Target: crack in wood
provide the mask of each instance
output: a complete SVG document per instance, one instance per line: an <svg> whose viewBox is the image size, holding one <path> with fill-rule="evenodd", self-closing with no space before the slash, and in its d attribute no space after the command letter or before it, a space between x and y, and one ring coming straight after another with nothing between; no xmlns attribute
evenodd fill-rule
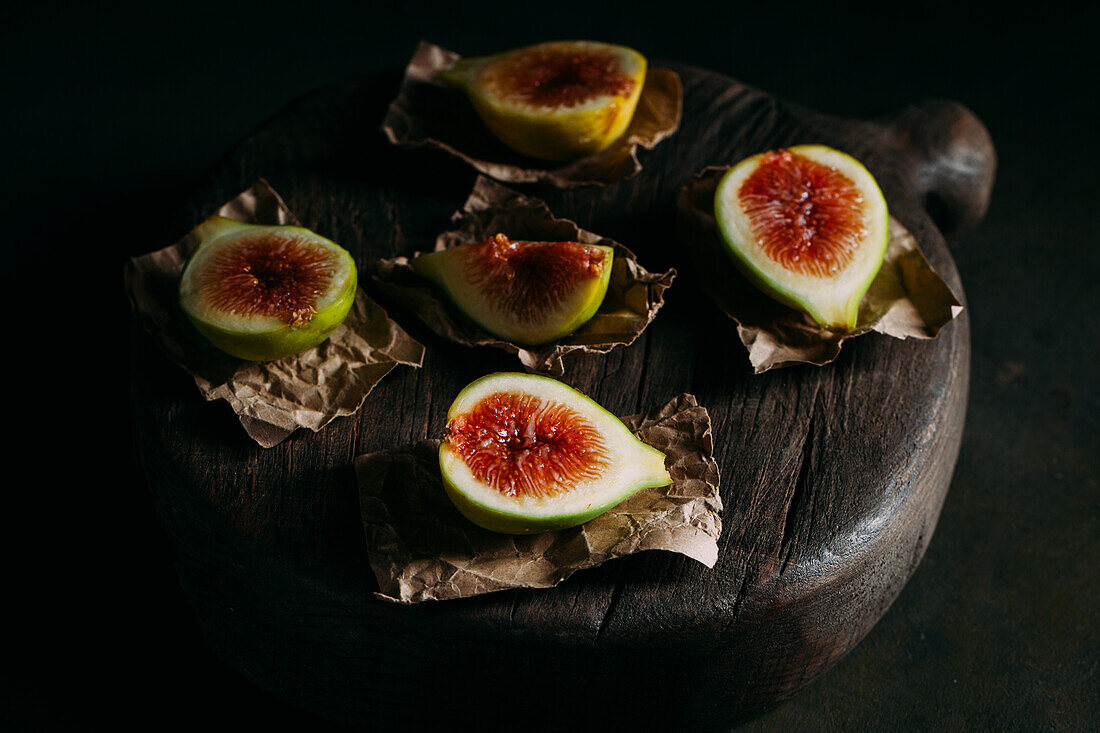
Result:
<svg viewBox="0 0 1100 733"><path fill-rule="evenodd" d="M513 598L510 607L508 618L510 625L514 625L514 619L520 600L521 591L517 589L518 590L513 591Z"/></svg>
<svg viewBox="0 0 1100 733"><path fill-rule="evenodd" d="M819 416L818 406L818 390L815 390L812 412L805 436L800 449L800 463L791 497L786 507L780 538L779 555L781 559L780 576L784 573L794 552L797 519L805 502L810 500L811 518L812 523L813 501L806 496L812 493L810 486L810 478L813 460L815 431Z"/></svg>
<svg viewBox="0 0 1100 733"><path fill-rule="evenodd" d="M730 627L735 624L741 613L743 604L747 596L746 592L750 581L750 573L747 567L744 570L742 581L738 590L735 595L732 607L732 613L727 621L723 626L722 633L723 637Z"/></svg>
<svg viewBox="0 0 1100 733"><path fill-rule="evenodd" d="M348 465L353 465L355 456L359 453L359 440L362 429L362 420L367 411L363 410L356 415L356 419L352 421L350 446L351 450L348 459Z"/></svg>
<svg viewBox="0 0 1100 733"><path fill-rule="evenodd" d="M644 339L641 369L638 385L638 391L635 403L634 412L639 413L644 412L643 399L647 382L646 378L649 364L651 344L651 340L648 334L643 333L642 338Z"/></svg>
<svg viewBox="0 0 1100 733"><path fill-rule="evenodd" d="M609 602L602 616L595 635L595 640L598 641L608 624L618 604L623 592L624 584L622 573L620 572L613 588Z"/></svg>

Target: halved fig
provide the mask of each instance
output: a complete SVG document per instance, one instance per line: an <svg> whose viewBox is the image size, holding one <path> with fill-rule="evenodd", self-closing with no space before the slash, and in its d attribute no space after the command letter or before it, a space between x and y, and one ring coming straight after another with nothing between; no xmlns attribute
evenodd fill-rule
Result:
<svg viewBox="0 0 1100 733"><path fill-rule="evenodd" d="M664 454L636 439L623 423L586 396L551 378L517 373L498 373L485 376L468 385L453 402L447 415L446 435L438 453L445 490L459 511L477 525L493 531L512 534L525 534L576 526L603 513L642 489L667 485L672 481L664 465Z"/></svg>
<svg viewBox="0 0 1100 733"><path fill-rule="evenodd" d="M721 179L715 194L715 214L719 229L735 263L757 287L785 304L807 313L826 329L851 330L856 324L861 300L880 269L887 247L889 218L886 203L875 180L862 164L842 152L820 145L803 145L754 155L738 163Z"/></svg>
<svg viewBox="0 0 1100 733"><path fill-rule="evenodd" d="M222 217L211 217L192 231L199 244L184 267L178 288L181 307L200 332L216 347L234 356L253 361L276 360L298 353L323 342L347 316L356 294L357 272L353 257L340 246L304 228L293 226L263 226L246 224Z"/></svg>
<svg viewBox="0 0 1100 733"><path fill-rule="evenodd" d="M449 249L417 256L410 264L415 271L440 285L455 305L475 323L499 338L525 345L535 345L553 341L578 329L594 315L605 297L610 277L614 253L611 247L570 242L541 242L513 241L503 234L498 234L488 240L460 245Z"/></svg>
<svg viewBox="0 0 1100 733"><path fill-rule="evenodd" d="M493 134L510 147L528 156L555 161L573 160L603 150L626 131L633 116L645 79L647 64L645 57L626 47L590 41L560 41L543 43L490 56L462 59L440 74L443 81L466 91L475 109Z"/></svg>

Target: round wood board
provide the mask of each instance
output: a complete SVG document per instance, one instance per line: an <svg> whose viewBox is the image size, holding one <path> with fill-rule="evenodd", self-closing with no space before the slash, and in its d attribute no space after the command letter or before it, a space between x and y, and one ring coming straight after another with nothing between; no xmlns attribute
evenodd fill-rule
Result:
<svg viewBox="0 0 1100 733"><path fill-rule="evenodd" d="M681 130L642 157L644 171L616 185L565 190L541 186L518 187L547 201L553 213L628 245L650 271L679 268L664 309L635 344L603 355L567 356L564 380L621 416L645 411L685 391L709 409L725 507L718 562L713 570L677 554L651 551L583 571L553 589L505 591L468 599L403 606L377 600L364 544L351 461L357 455L440 435L448 405L464 385L487 372L518 369L516 358L494 349L469 349L445 342L396 307L389 313L428 348L423 369L397 368L374 389L360 412L314 433L301 430L271 450L254 445L224 402L205 403L190 380L135 326L132 392L138 447L159 515L172 537L180 580L211 646L222 659L270 692L336 721L389 726L450 725L466 719L540 729L563 724L670 729L721 729L772 706L820 676L858 643L894 600L927 548L954 468L965 414L969 367L969 325L966 311L931 341L901 341L873 333L847 342L835 363L752 374L734 324L700 291L675 232L675 198L681 186L707 165L729 164L761 150L809 141L850 151L876 175L894 215L916 236L927 258L960 297L963 291L940 231L976 224L987 205L995 158L983 125L953 103L925 103L873 122L844 121L797 108L718 74L674 65L685 86ZM427 249L472 188L476 173L444 152L399 149L386 143L377 129L399 81L388 76L348 81L308 95L277 114L227 156L179 217L180 235L263 176L306 226L349 247L364 271L373 260Z"/></svg>

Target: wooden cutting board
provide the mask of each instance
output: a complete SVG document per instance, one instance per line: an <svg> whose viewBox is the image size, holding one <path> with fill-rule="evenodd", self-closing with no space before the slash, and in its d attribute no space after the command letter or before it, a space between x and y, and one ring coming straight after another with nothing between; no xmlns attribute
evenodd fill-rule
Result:
<svg viewBox="0 0 1100 733"><path fill-rule="evenodd" d="M901 341L874 334L849 341L834 364L753 374L733 324L699 289L675 230L675 196L682 185L707 165L728 164L765 149L807 142L830 144L860 157L881 183L892 214L914 233L930 262L960 296L963 291L941 232L976 224L987 206L995 164L992 146L982 123L956 103L925 103L878 121L848 121L809 112L714 73L676 66L684 84L685 109L681 131L644 156L642 173L617 185L564 191L540 185L521 189L545 199L555 213L628 245L650 270L680 269L663 311L636 344L607 354L567 358L565 381L620 415L638 413L689 391L710 411L725 508L718 563L711 569L672 553L646 552L577 574L554 589L506 591L465 600L400 606L377 600L363 542L352 465L356 455L439 435L449 403L465 384L490 371L517 369L515 358L491 349L470 350L442 341L398 308L390 314L428 347L423 369L396 368L375 390L359 413L265 450L250 442L225 402L204 403L193 383L135 326L132 391L139 450L157 509L173 540L181 583L214 652L261 687L331 719L362 724L447 726L466 720L537 729L566 725L719 730L771 706L819 677L858 643L887 609L917 566L932 535L960 447L969 375L969 322L965 312L932 341ZM475 171L441 152L397 150L377 130L399 80L393 75L349 81L311 94L283 109L224 159L179 217L180 235L261 176L271 183L305 225L347 246L364 269L372 260L427 249L474 184Z"/></svg>

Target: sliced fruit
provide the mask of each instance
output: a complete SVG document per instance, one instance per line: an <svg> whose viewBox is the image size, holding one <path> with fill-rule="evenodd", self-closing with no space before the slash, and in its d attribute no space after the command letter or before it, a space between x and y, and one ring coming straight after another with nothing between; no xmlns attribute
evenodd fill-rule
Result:
<svg viewBox="0 0 1100 733"><path fill-rule="evenodd" d="M198 243L180 278L179 297L182 308L200 332L218 348L234 356L253 361L276 360L320 344L346 318L356 294L357 270L351 254L332 242L302 227L249 225L221 217L211 217L192 231Z"/></svg>
<svg viewBox="0 0 1100 733"><path fill-rule="evenodd" d="M525 534L575 526L598 516L644 488L668 485L672 481L664 466L664 454L636 439L625 425L590 398L553 379L520 373L498 373L485 376L468 385L453 402L447 416L446 435L438 453L445 490L459 511L479 526L502 533Z"/></svg>
<svg viewBox="0 0 1100 733"><path fill-rule="evenodd" d="M439 284L458 308L482 328L502 339L526 345L536 345L555 340L578 329L596 313L606 294L613 262L613 248L569 242L535 242L513 241L501 233L489 239L419 256L410 262L415 271Z"/></svg>
<svg viewBox="0 0 1100 733"><path fill-rule="evenodd" d="M475 109L493 134L508 146L525 155L553 161L572 160L601 151L623 134L631 122L644 83L647 65L645 57L630 48L589 41L561 41L543 43L490 56L462 59L440 74L443 81L466 91Z"/></svg>
<svg viewBox="0 0 1100 733"><path fill-rule="evenodd" d="M715 213L719 230L736 264L756 286L781 302L810 314L822 327L850 331L856 324L860 302L881 267L887 246L889 218L886 203L876 181L861 163L841 152L821 145L804 145L762 153L743 160L726 173L715 190Z"/></svg>

